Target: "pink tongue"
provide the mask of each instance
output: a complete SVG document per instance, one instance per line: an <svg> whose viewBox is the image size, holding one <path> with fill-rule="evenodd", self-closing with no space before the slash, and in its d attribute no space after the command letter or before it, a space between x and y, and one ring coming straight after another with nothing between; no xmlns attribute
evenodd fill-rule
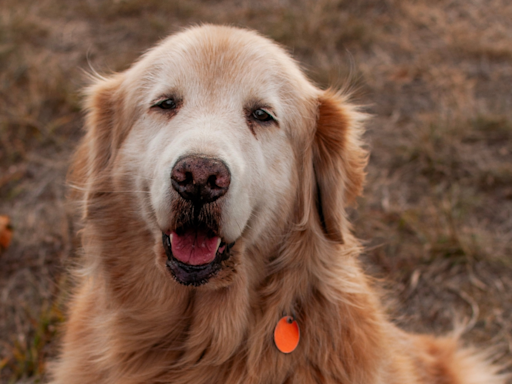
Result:
<svg viewBox="0 0 512 384"><path fill-rule="evenodd" d="M180 236L174 230L171 234L172 237L171 242L172 252L174 257L185 264L196 265L208 264L214 260L216 255L217 247L220 238L216 236L214 237L208 237L206 230L198 229L200 230L188 230Z"/></svg>

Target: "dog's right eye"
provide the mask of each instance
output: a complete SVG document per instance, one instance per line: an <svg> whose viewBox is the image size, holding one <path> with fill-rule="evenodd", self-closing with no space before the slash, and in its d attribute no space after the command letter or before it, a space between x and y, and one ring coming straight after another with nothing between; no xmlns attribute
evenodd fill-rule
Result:
<svg viewBox="0 0 512 384"><path fill-rule="evenodd" d="M175 101L174 100L169 98L170 99L165 99L160 101L154 105L152 106L165 110L171 110L176 109L177 106Z"/></svg>
<svg viewBox="0 0 512 384"><path fill-rule="evenodd" d="M262 109L258 109L252 112L252 117L257 120L261 122L267 122L275 119L266 111Z"/></svg>

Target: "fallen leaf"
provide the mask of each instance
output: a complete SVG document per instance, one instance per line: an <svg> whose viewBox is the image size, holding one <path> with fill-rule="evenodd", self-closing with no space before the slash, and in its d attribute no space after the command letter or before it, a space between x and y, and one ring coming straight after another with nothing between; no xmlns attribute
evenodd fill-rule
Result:
<svg viewBox="0 0 512 384"><path fill-rule="evenodd" d="M10 244L12 237L12 228L10 224L10 220L8 216L0 215L0 251L3 250L7 249Z"/></svg>

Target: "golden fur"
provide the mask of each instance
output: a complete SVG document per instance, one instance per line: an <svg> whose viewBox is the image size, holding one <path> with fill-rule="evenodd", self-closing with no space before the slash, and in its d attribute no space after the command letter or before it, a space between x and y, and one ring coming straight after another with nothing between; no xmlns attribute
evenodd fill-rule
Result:
<svg viewBox="0 0 512 384"><path fill-rule="evenodd" d="M77 151L69 181L76 188L75 197L83 203L83 260L70 306L60 357L51 369L51 384L90 383L223 383L484 384L504 384L504 378L496 374L496 369L470 351L457 347L458 340L405 333L387 319L378 297L358 263L360 245L351 233L344 209L361 193L367 156L359 141L363 116L337 92L319 90L311 84L283 50L255 33L228 27L204 26L193 28L169 38L125 72L97 81L87 92L86 135ZM178 118L193 120L201 105L213 114L217 109L188 99L174 117L161 118L143 110L144 93L159 81L159 70L173 65L185 75L193 70L197 83L181 80L180 87L198 87L198 95L208 92L208 99L220 103L233 90L264 81L271 75L280 113L279 127L248 129L239 137L275 159L259 181L271 192L260 198L273 208L252 208L234 248L234 255L224 263L221 273L205 285L198 288L178 285L165 269L165 259L157 223L158 210L149 199L153 192L149 186L159 174L145 177L141 159L145 158L144 138ZM281 354L273 344L273 328L284 313L296 316L302 334L298 349L289 354ZM253 200L261 197L255 189L246 190Z"/></svg>

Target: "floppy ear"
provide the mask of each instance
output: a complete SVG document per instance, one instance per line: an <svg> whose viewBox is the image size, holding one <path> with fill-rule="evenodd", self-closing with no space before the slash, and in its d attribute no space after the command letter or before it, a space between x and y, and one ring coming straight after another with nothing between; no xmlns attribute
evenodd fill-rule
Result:
<svg viewBox="0 0 512 384"><path fill-rule="evenodd" d="M361 147L360 136L362 132L361 124L364 119L365 115L359 112L351 105L347 103L344 97L328 89L319 96L318 115L313 147L313 165L317 186L317 208L324 233L329 240L343 244L342 234L345 223L345 206L355 202L356 197L361 194L365 176L364 169L368 160L367 152Z"/></svg>
<svg viewBox="0 0 512 384"><path fill-rule="evenodd" d="M87 112L85 123L85 134L75 154L68 175L68 182L72 188L72 197L80 199L84 204L84 215L86 215L88 202L94 195L108 190L109 172L117 151L127 132L126 121L123 110L124 106L124 96L121 91L122 75L116 75L110 78L97 80L95 84L86 89L85 108Z"/></svg>

